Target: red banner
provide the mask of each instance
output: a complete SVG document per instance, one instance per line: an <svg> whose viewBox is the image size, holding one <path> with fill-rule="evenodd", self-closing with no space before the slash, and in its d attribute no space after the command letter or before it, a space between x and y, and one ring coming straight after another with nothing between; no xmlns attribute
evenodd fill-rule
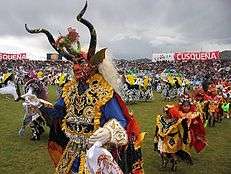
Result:
<svg viewBox="0 0 231 174"><path fill-rule="evenodd" d="M23 60L28 59L26 57L26 53L11 54L5 53L0 53L0 60Z"/></svg>
<svg viewBox="0 0 231 174"><path fill-rule="evenodd" d="M174 59L178 61L183 60L183 61L188 60L206 60L219 59L220 53L219 51L213 51L211 52L189 52L175 53L174 55Z"/></svg>

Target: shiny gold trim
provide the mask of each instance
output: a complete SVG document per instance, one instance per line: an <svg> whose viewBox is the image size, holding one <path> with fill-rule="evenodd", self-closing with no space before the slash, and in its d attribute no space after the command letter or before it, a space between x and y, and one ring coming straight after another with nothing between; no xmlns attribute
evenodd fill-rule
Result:
<svg viewBox="0 0 231 174"><path fill-rule="evenodd" d="M101 109L113 96L113 89L111 85L104 79L102 75L99 74L95 74L95 75L88 79L87 82L89 85L89 90L93 89L97 89L100 87L102 90L103 88L103 95L101 95L99 100L96 101L95 106L93 106L93 110L95 111L94 122L94 131L100 127ZM65 105L66 103L67 111L71 112L70 111L72 106L71 105L71 93L77 86L78 85L76 80L72 80L65 85L63 89L63 94ZM62 130L65 132L70 134L74 136L78 136L83 135L87 137L91 136L93 133L94 132L84 133L83 131L79 132L73 131L69 129L68 128L66 122L67 124L66 118L64 118L62 126ZM81 95L85 95L88 91L88 90L83 94ZM97 84L93 83L95 82L99 82Z"/></svg>

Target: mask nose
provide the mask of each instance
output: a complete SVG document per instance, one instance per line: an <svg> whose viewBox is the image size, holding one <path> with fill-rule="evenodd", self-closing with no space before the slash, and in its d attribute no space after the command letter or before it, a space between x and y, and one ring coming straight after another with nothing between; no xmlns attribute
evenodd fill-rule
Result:
<svg viewBox="0 0 231 174"><path fill-rule="evenodd" d="M74 66L74 70L77 71L78 71L82 68L81 67L79 64L75 64Z"/></svg>

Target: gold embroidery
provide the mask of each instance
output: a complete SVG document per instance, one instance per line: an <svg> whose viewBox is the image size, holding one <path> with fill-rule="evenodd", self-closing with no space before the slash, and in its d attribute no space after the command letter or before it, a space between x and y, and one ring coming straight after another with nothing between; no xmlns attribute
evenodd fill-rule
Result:
<svg viewBox="0 0 231 174"><path fill-rule="evenodd" d="M89 87L82 95L78 91L78 82L74 80L71 81L66 84L63 89L63 95L64 100L67 110L67 114L63 120L62 129L65 133L70 139L70 140L56 169L56 173L62 174L70 172L73 161L78 157L80 157L80 164L79 173L88 173L86 168L85 159L86 143L86 139L90 137L96 129L98 129L100 125L101 112L101 108L113 97L113 89L109 83L99 74L95 74L95 75L88 79L87 83Z"/></svg>
<svg viewBox="0 0 231 174"><path fill-rule="evenodd" d="M74 142L69 141L69 143L67 145L68 149L67 147L64 152L60 161L59 162L57 167L56 168L55 174L66 174L70 172L72 165L72 164L79 154L80 153L78 148L78 144Z"/></svg>
<svg viewBox="0 0 231 174"><path fill-rule="evenodd" d="M74 80L71 81L64 86L63 93L64 100L67 107L67 111L68 113L65 117L62 127L65 133L74 137L76 136L83 135L87 137L89 137L100 125L101 112L100 110L102 106L106 104L106 102L112 98L113 94L113 89L100 74L96 74L90 78L87 82L89 86L89 87L84 93L80 95L78 91L78 83ZM81 118L81 121L87 122L89 124L93 124L94 129L90 131L86 131L86 129L82 128L80 128L80 130L72 128L70 126L68 123L68 118L73 118L73 122L75 121L74 119Z"/></svg>

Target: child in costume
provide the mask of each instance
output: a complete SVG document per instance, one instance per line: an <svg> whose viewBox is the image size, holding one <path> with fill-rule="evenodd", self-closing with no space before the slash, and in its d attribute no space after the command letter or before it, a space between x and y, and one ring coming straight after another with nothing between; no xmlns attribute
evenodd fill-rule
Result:
<svg viewBox="0 0 231 174"><path fill-rule="evenodd" d="M166 168L169 161L170 161L172 165L171 168L172 171L176 171L177 163L177 152L182 149L183 140L183 138L185 143L187 140L187 132L188 134L187 126L185 120L183 122L183 119L178 117L180 113L176 109L175 111L174 106L169 106L167 105L164 110L164 112L162 115L158 115L156 119L156 128L154 138L154 143L155 149L153 150L158 150L159 153L161 157L162 162L161 166L162 168Z"/></svg>
<svg viewBox="0 0 231 174"><path fill-rule="evenodd" d="M166 108L165 114L161 116L157 116L156 125L156 130L154 138L154 143L157 143L158 147L162 160L162 166L166 168L169 158L172 164L171 170L174 171L176 170L177 159L181 159L185 161L190 164L193 164L191 156L191 151L192 147L199 153L205 148L206 144L205 134L205 130L203 125L203 121L198 113L194 112L196 111L195 105L192 104L188 96L184 96L179 103L179 104L171 106Z"/></svg>

